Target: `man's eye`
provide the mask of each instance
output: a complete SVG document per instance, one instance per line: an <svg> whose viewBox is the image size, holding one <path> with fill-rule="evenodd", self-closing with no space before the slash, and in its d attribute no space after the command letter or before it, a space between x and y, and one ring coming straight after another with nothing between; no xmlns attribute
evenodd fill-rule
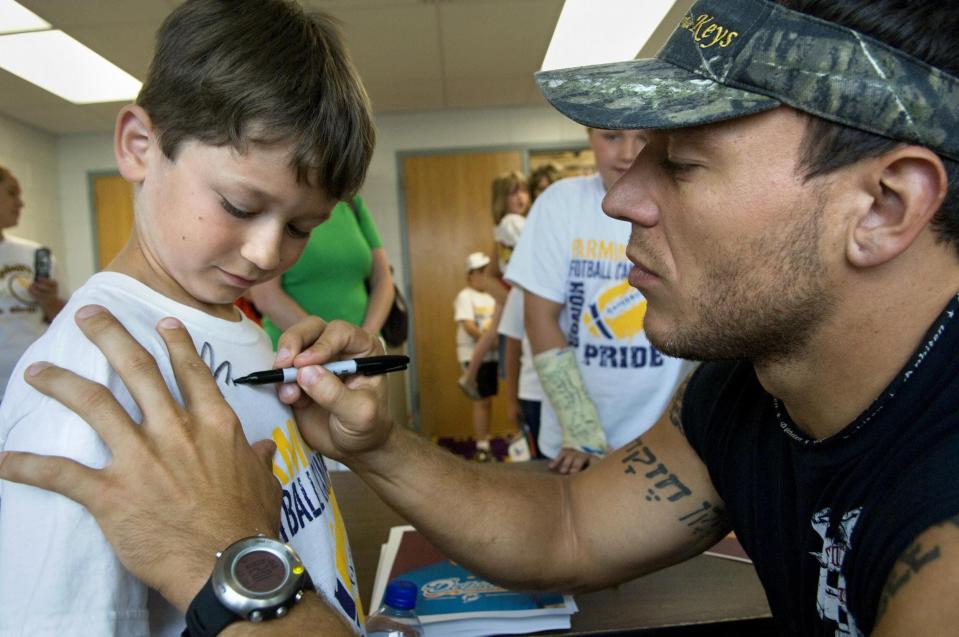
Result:
<svg viewBox="0 0 959 637"><path fill-rule="evenodd" d="M696 168L696 165L676 162L668 158L663 158L660 162L660 166L668 175L677 176L685 174Z"/></svg>
<svg viewBox="0 0 959 637"><path fill-rule="evenodd" d="M255 213L250 212L239 209L224 198L221 197L221 204L225 211L235 217L243 219L253 216Z"/></svg>

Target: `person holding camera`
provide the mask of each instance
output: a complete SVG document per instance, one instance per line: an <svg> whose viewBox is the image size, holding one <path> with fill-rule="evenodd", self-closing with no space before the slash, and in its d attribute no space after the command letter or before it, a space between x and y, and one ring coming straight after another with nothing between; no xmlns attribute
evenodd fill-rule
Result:
<svg viewBox="0 0 959 637"><path fill-rule="evenodd" d="M49 250L32 241L8 235L5 231L18 225L23 204L19 182L8 168L0 165L0 272L3 280L0 289L0 401L15 364L26 349L43 331L65 304L59 293L58 283L52 275L53 262Z"/></svg>

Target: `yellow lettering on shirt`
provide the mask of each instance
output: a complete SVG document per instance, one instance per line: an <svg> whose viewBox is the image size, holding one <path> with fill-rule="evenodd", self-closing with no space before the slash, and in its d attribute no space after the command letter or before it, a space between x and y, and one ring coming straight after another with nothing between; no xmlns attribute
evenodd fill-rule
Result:
<svg viewBox="0 0 959 637"><path fill-rule="evenodd" d="M335 537L336 553L336 568L339 577L356 603L357 616L361 625L365 624L365 618L360 597L354 587L354 583L351 577L349 565L349 546L346 531L333 489L329 487L328 492L329 501L333 512L333 523L336 527L332 530Z"/></svg>
<svg viewBox="0 0 959 637"><path fill-rule="evenodd" d="M277 453L274 457L273 472L281 482L285 486L294 475L307 466L308 461L303 448L304 444L292 419L288 419L285 424L286 432L280 427L273 428L272 437L277 448ZM278 466L276 459L277 455L282 458L285 467Z"/></svg>

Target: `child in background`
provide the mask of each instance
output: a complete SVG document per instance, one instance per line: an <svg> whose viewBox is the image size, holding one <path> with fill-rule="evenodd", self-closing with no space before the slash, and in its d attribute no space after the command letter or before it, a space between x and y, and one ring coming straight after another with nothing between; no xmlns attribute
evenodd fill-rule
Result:
<svg viewBox="0 0 959 637"><path fill-rule="evenodd" d="M134 420L141 420L134 400L103 354L81 333L73 317L81 306L107 307L158 362L173 395L180 398L158 322L169 315L184 323L249 440L273 439L278 447L272 467L283 488L283 509L277 512L280 538L294 546L319 592L357 633L362 632L362 616L350 552L323 459L301 440L291 409L278 400L275 387L235 386L233 378L273 366L275 358L268 336L232 304L253 285L279 275L297 260L314 228L325 220L336 202L351 195L361 186L372 154L374 133L368 100L331 19L284 0L186 0L166 20L158 33L156 53L137 102L120 110L115 130L115 153L120 173L135 186L135 220L132 235L116 259L78 290L44 336L27 351L16 368L0 412L0 449L62 455L97 469L110 463L110 452L93 430L72 411L32 389L22 378L28 364L45 360L109 387ZM37 636L144 635L180 636L185 616L125 570L87 510L58 494L11 483L1 483L0 526L0 633Z"/></svg>
<svg viewBox="0 0 959 637"><path fill-rule="evenodd" d="M562 170L556 163L548 162L531 171L529 178L529 185L531 202L533 202L553 183L563 178Z"/></svg>
<svg viewBox="0 0 959 637"><path fill-rule="evenodd" d="M497 261L494 273L498 278L502 278L513 250L525 224L530 204L529 186L525 175L517 171L511 171L497 176L492 183L491 210L495 226L494 233ZM497 299L500 304L505 300L505 288L501 299Z"/></svg>
<svg viewBox="0 0 959 637"><path fill-rule="evenodd" d="M485 273L491 259L483 252L473 252L467 258L465 264L467 284L457 295L454 301L454 319L457 324L457 359L464 369L469 365L475 345L492 326L493 316L497 307L494 297L486 292L490 279ZM473 427L476 444L475 460L483 462L491 461L490 444L491 397L497 394L497 354L494 350L486 352L477 375L476 397L473 401Z"/></svg>
<svg viewBox="0 0 959 637"><path fill-rule="evenodd" d="M492 182L491 203L491 211L495 226L494 231L495 244L493 249L498 258L491 269L490 277L496 279L498 283L490 283L484 287L496 300L498 311L504 306L509 286L503 278L510 257L525 224L530 202L529 185L525 176L516 170L497 175ZM481 363L497 341L497 329L499 322L498 312L493 318L491 329L475 346L473 359L457 381L460 388L472 400L478 400L477 377ZM499 351L504 351L502 342Z"/></svg>

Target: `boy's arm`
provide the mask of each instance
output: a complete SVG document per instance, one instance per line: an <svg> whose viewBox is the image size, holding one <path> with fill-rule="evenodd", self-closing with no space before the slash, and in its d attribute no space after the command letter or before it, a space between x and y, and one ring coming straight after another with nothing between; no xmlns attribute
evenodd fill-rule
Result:
<svg viewBox="0 0 959 637"><path fill-rule="evenodd" d="M465 330L473 339L478 341L484 333L473 319L465 319L460 321Z"/></svg>
<svg viewBox="0 0 959 637"><path fill-rule="evenodd" d="M520 408L518 395L521 360L521 340L506 336L504 352L505 384L507 406L507 416L514 426L518 426L520 418Z"/></svg>
<svg viewBox="0 0 959 637"><path fill-rule="evenodd" d="M562 354L568 343L559 323L563 305L526 291L524 295L524 322L539 377L545 393L556 413L563 432L563 445L559 454L550 462L550 468L562 473L575 473L589 466L595 457L589 450L603 451L605 446L605 433L602 428L596 408L585 391L578 367L567 360L562 373L546 374L542 363L554 354ZM572 359L567 352L563 359ZM557 383L555 379L563 379L563 383Z"/></svg>
<svg viewBox="0 0 959 637"><path fill-rule="evenodd" d="M307 312L290 296L282 288L280 277L276 277L268 281L252 287L249 291L252 299L258 310L283 331L292 325L308 316Z"/></svg>

